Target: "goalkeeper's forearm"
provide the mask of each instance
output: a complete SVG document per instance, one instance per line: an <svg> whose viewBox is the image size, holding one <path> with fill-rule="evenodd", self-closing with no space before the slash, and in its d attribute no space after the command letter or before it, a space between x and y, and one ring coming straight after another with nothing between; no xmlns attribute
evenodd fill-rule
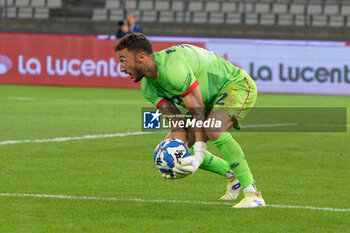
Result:
<svg viewBox="0 0 350 233"><path fill-rule="evenodd" d="M187 130L183 128L179 127L174 127L173 125L179 125L177 121L185 121L184 117L179 117L182 115L181 112L176 106L173 102L168 99L163 103L163 104L160 109L161 112L166 119L175 123L177 124L172 124L172 129L170 134L166 137L169 138L176 138L182 140L185 144L187 141Z"/></svg>
<svg viewBox="0 0 350 233"><path fill-rule="evenodd" d="M205 142L207 141L207 137L205 131L205 127L204 129L203 124L206 118L206 109L203 107L198 107L190 109L189 110L193 117L196 121L197 122L199 121L202 122L201 127L197 127L197 124L196 125L194 131L195 129L195 141L198 142Z"/></svg>

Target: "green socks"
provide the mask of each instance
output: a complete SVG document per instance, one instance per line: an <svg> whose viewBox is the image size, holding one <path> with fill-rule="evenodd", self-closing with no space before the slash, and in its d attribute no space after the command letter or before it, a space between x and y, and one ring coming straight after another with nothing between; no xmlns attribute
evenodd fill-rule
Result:
<svg viewBox="0 0 350 233"><path fill-rule="evenodd" d="M207 170L212 172L223 176L227 173L231 171L231 170L228 163L224 160L212 154L208 151L206 151L204 160L200 167L198 167L204 170ZM194 154L193 147L190 149L191 154Z"/></svg>
<svg viewBox="0 0 350 233"><path fill-rule="evenodd" d="M204 160L199 168L210 171L219 175L224 176L232 170L234 174L240 182L243 188L244 188L251 184L255 183L246 160L243 152L241 148L237 142L233 139L231 133L225 132L213 143L221 152L226 160L226 161L212 154L208 151L206 151ZM194 148L190 148L191 154L194 154L193 149Z"/></svg>
<svg viewBox="0 0 350 233"><path fill-rule="evenodd" d="M213 143L221 152L224 157L237 178L241 184L243 188L244 188L253 183L255 183L254 181L247 162L243 152L241 148L237 142L233 138L231 134L227 132L225 132Z"/></svg>

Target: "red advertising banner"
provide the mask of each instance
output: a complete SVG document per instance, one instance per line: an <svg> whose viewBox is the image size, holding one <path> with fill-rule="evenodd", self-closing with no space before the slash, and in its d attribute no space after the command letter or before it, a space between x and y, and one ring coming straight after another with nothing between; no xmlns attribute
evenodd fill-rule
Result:
<svg viewBox="0 0 350 233"><path fill-rule="evenodd" d="M139 88L140 83L135 83L126 75L120 71L118 62L113 46L118 42L113 40L100 40L92 36L47 35L7 34L0 34L0 84L48 85L71 86L117 87L124 88ZM155 52L177 44L181 44L181 42L162 42L152 41ZM194 43L198 46L204 47L203 43Z"/></svg>

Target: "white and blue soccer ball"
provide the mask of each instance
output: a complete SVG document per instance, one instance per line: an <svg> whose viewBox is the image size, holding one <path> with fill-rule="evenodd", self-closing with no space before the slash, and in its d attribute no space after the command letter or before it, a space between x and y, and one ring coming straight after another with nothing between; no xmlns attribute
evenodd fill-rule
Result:
<svg viewBox="0 0 350 233"><path fill-rule="evenodd" d="M163 173L171 173L172 169L175 165L175 163L179 163L183 157L184 158L190 156L190 153L188 148L186 144L184 144L181 140L177 139L165 139L157 146L154 152L154 162L157 168Z"/></svg>

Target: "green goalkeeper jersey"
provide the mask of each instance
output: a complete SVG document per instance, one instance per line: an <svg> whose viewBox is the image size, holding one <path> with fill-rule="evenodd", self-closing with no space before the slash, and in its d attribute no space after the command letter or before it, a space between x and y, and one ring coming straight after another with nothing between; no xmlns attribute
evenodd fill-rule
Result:
<svg viewBox="0 0 350 233"><path fill-rule="evenodd" d="M158 108L164 103L165 99L170 99L176 104L185 107L181 98L187 95L199 85L203 97L203 101L208 111L213 107L214 99L222 88L226 85L233 82L237 82L243 79L247 73L216 54L199 47L191 45L184 44L182 45L174 46L158 52L154 52L154 57L158 72L157 78L153 79L143 78L141 82L141 90L145 98Z"/></svg>

